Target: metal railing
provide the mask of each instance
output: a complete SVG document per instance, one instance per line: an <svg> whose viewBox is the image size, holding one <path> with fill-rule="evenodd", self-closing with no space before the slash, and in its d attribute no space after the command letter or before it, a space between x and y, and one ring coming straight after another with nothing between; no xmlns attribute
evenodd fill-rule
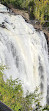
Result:
<svg viewBox="0 0 49 111"><path fill-rule="evenodd" d="M10 108L0 101L0 111L14 111L10 109Z"/></svg>

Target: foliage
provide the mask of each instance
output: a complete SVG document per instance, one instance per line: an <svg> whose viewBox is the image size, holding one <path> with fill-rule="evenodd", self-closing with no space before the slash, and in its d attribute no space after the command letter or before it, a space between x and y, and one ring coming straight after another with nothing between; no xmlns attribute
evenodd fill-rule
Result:
<svg viewBox="0 0 49 111"><path fill-rule="evenodd" d="M41 24L45 22L45 20L49 20L49 0L0 0L1 1L3 2L1 3L11 4L15 7L17 8L21 8L22 10L22 8L28 10L28 11L30 15L30 18L31 16L33 20L34 18L40 21Z"/></svg>
<svg viewBox="0 0 49 111"><path fill-rule="evenodd" d="M48 9L49 5L49 1L47 0L35 0L35 9L34 10L36 19L40 20L42 24L43 23L45 19L46 21L49 14L48 10L49 11Z"/></svg>
<svg viewBox="0 0 49 111"><path fill-rule="evenodd" d="M30 111L32 109L31 105L30 100L28 100L24 97L23 96L23 92L21 83L18 79L14 80L12 80L11 76L10 79L7 79L6 83L3 78L3 74L4 76L3 72L4 67L2 68L1 66L0 68L0 100L8 106L15 111L19 111L19 110L23 111L24 108L24 111Z"/></svg>
<svg viewBox="0 0 49 111"><path fill-rule="evenodd" d="M28 0L30 1L26 0L25 0L24 4L26 5L24 5L26 9L29 9L27 10L31 13L30 14L34 20L34 16L35 18L36 19L40 21L40 23L44 23L46 21L44 20L49 20L49 0Z"/></svg>
<svg viewBox="0 0 49 111"><path fill-rule="evenodd" d="M11 4L15 7L20 8L22 3L22 0L2 0L2 3L5 4Z"/></svg>
<svg viewBox="0 0 49 111"><path fill-rule="evenodd" d="M18 110L23 111L42 111L49 110L49 106L46 105L45 107L42 107L40 103L41 99L41 94L38 93L38 89L37 87L33 94L30 93L30 95L28 91L25 98L24 96L23 98L23 92L22 88L21 81L17 80L19 79L13 80L12 80L11 76L10 79L7 79L6 83L3 78L4 74L3 75L3 71L5 67L2 67L1 65L0 70L0 100L8 106L15 111L20 111Z"/></svg>
<svg viewBox="0 0 49 111"><path fill-rule="evenodd" d="M22 0L11 0L10 3L15 6L15 7L20 8L22 3Z"/></svg>

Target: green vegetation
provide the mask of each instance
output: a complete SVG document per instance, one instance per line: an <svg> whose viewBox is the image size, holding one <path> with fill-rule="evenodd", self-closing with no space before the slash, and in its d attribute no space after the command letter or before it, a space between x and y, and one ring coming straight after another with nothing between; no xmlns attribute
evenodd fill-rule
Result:
<svg viewBox="0 0 49 111"><path fill-rule="evenodd" d="M8 4L12 4L15 8L19 8L28 10L29 13L31 18L34 19L39 20L42 25L45 21L45 20L49 20L49 0L0 0L1 1L3 2L1 3ZM49 27L49 22L48 25ZM46 23L46 25L47 25L47 24Z"/></svg>
<svg viewBox="0 0 49 111"><path fill-rule="evenodd" d="M20 8L22 3L22 0L2 0L1 3L6 4L11 4L16 8Z"/></svg>
<svg viewBox="0 0 49 111"><path fill-rule="evenodd" d="M44 20L48 20L49 13L48 10L49 12L48 6L49 8L49 1L47 0L35 0L35 15L36 19L40 20L43 24Z"/></svg>
<svg viewBox="0 0 49 111"><path fill-rule="evenodd" d="M13 78L7 79L6 83L3 78L3 75L4 77L3 71L5 67L1 67L0 65L0 101L1 101L7 105L8 106L15 111L20 111L18 110L23 111L42 111L49 110L49 106L42 107L40 104L41 98L41 94L38 93L38 88L35 90L33 94L29 94L27 91L26 97L23 97L23 91L21 83L21 81L17 80L19 79L13 80L11 79ZM32 107L33 103L35 105L36 106Z"/></svg>
<svg viewBox="0 0 49 111"><path fill-rule="evenodd" d="M7 79L6 83L3 78L4 73L3 75L3 70L4 66L3 69L1 66L0 69L0 100L8 106L15 111L20 111L18 110L24 111L22 110L26 111L30 111L32 107L31 106L31 100L30 102L29 98L25 97L23 97L23 93L22 86L19 80L18 79L14 80L13 81L11 77L9 80Z"/></svg>

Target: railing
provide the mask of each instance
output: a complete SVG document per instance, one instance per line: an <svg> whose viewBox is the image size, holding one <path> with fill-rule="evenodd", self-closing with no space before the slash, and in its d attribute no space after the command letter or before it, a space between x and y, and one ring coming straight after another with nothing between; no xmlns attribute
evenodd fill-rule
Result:
<svg viewBox="0 0 49 111"><path fill-rule="evenodd" d="M0 101L0 111L12 111L10 108Z"/></svg>

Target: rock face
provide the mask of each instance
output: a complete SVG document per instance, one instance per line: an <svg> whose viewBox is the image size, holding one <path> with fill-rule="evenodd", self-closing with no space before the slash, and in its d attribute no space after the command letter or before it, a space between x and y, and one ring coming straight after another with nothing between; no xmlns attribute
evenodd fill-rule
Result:
<svg viewBox="0 0 49 111"><path fill-rule="evenodd" d="M47 91L47 102L49 106L49 86L48 84Z"/></svg>
<svg viewBox="0 0 49 111"><path fill-rule="evenodd" d="M44 104L46 103L47 89L47 75L49 74L49 70L48 65L49 67L48 58L48 54L47 43L44 35L42 31L39 31L39 32L35 30L33 26L25 21L21 15L14 15L14 14L9 12L5 6L1 5L0 6L1 6L0 17L0 64L3 64L7 66L8 68L9 69L5 69L4 72L6 76L6 78L9 78L12 74L12 78L14 79L19 78L21 80L24 91L24 93L25 95L28 89L31 93L36 89L36 85L38 87L39 85L39 92L42 92L42 96L43 98L42 103ZM3 14L3 10L4 8L5 12Z"/></svg>
<svg viewBox="0 0 49 111"><path fill-rule="evenodd" d="M48 56L49 54L49 33L48 35L44 33L47 41L48 49Z"/></svg>

